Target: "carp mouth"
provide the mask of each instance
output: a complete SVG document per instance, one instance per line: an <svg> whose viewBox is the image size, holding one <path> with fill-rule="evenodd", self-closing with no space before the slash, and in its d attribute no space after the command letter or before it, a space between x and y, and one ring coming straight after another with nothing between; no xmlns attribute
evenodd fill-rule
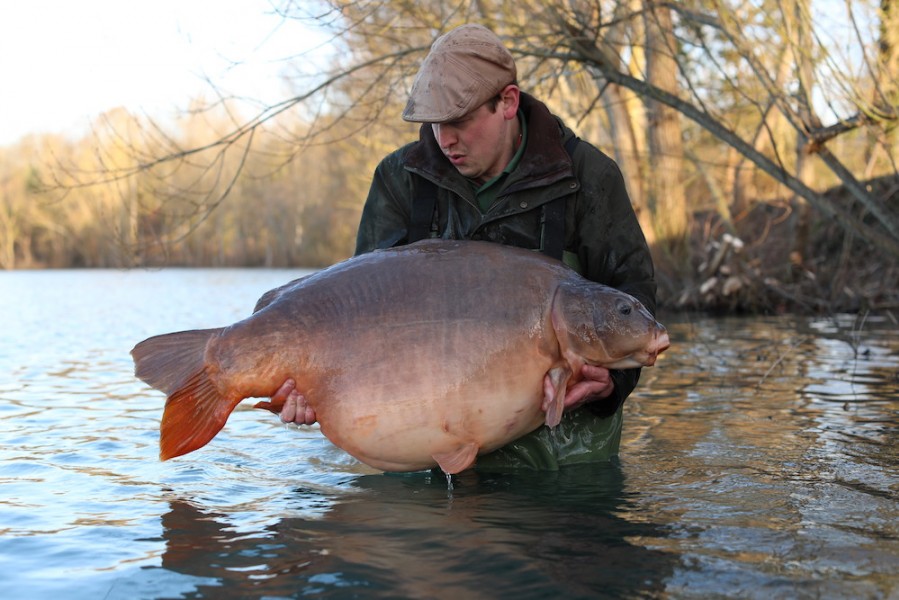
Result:
<svg viewBox="0 0 899 600"><path fill-rule="evenodd" d="M653 333L652 338L647 346L628 355L618 359L612 362L599 365L610 369L630 369L644 367L649 367L654 365L659 355L670 347L670 339L667 331L662 325L657 325L656 329Z"/></svg>
<svg viewBox="0 0 899 600"><path fill-rule="evenodd" d="M649 347L646 351L646 358L644 364L646 366L652 366L654 365L659 354L670 348L670 340L667 330L659 324L655 333Z"/></svg>

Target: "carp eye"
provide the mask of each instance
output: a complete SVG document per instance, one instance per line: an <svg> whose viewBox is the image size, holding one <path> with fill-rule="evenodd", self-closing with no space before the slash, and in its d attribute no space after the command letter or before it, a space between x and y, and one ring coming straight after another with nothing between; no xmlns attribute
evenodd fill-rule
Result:
<svg viewBox="0 0 899 600"><path fill-rule="evenodd" d="M618 305L618 310L621 315L626 316L630 315L632 311L632 307L627 303L621 300Z"/></svg>

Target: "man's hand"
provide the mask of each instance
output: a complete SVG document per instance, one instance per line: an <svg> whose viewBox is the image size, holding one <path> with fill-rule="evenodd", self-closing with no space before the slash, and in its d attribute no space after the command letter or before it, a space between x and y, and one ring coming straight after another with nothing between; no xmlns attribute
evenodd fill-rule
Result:
<svg viewBox="0 0 899 600"><path fill-rule="evenodd" d="M588 365L583 365L581 372L583 379L574 385L565 393L564 410L568 411L576 409L586 403L604 399L612 395L614 388L614 383L607 368Z"/></svg>
<svg viewBox="0 0 899 600"><path fill-rule="evenodd" d="M283 404L280 414L280 420L284 423L294 423L298 425L313 425L316 421L316 415L314 410L306 404L305 397L300 393L296 389L294 380L288 378L271 399L271 404L276 406Z"/></svg>

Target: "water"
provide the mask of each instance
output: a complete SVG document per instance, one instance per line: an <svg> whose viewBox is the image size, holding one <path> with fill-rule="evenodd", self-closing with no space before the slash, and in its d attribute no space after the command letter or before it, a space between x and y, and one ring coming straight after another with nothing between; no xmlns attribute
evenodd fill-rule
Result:
<svg viewBox="0 0 899 600"><path fill-rule="evenodd" d="M620 461L547 473L461 473L449 491L443 474L383 475L357 463L312 429L286 428L271 414L241 405L215 440L197 453L161 464L156 458L162 396L133 378L129 349L138 341L156 333L226 324L245 316L264 291L300 274L292 271L19 271L0 274L0 513L0 587L4 598L376 598L899 598L899 329L887 318L668 318L673 343L628 402Z"/></svg>

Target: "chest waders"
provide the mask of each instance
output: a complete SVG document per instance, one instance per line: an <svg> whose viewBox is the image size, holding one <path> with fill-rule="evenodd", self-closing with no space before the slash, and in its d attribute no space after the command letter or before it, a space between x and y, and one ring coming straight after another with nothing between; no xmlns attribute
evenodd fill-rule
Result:
<svg viewBox="0 0 899 600"><path fill-rule="evenodd" d="M478 458L477 469L490 471L516 469L555 470L564 465L604 462L618 454L622 425L622 407L610 416L601 418L587 408L565 413L559 425L551 430L546 425L493 452ZM437 185L421 176L413 176L415 186L408 237L408 243L440 235L437 208ZM559 260L567 258L565 250L565 229L566 197L562 196L542 206L542 253ZM580 138L572 137L564 146L571 157Z"/></svg>

